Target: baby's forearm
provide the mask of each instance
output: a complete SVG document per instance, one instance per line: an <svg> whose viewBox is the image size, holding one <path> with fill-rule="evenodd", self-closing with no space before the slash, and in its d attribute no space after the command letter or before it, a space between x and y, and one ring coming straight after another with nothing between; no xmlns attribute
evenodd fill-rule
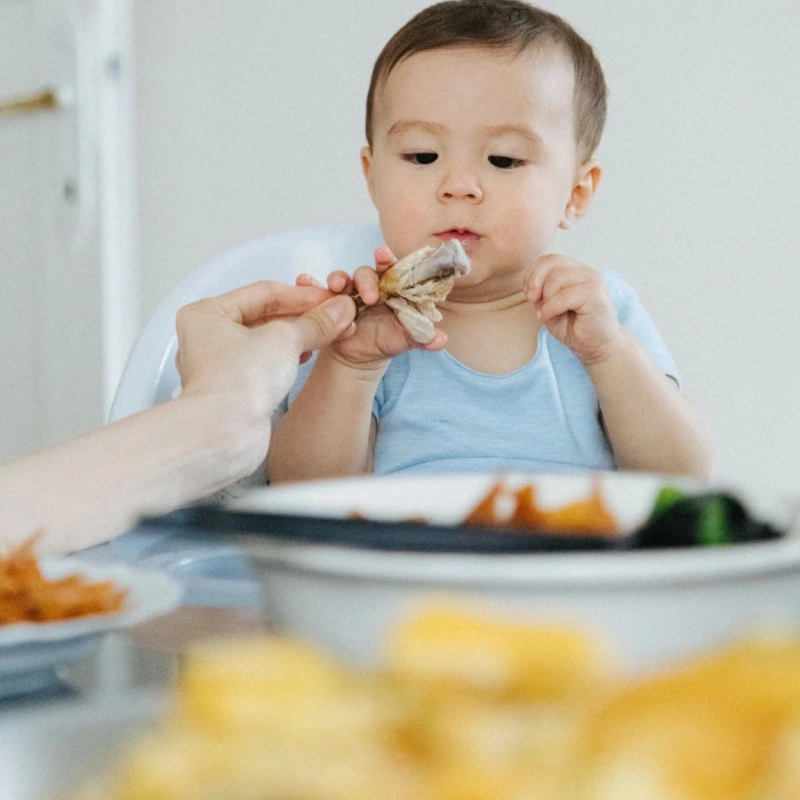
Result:
<svg viewBox="0 0 800 800"><path fill-rule="evenodd" d="M709 427L691 401L682 393L671 379L662 373L637 338L623 329L621 344L603 361L585 367L595 389L617 465L622 468L684 474L706 479L710 474L712 458Z"/></svg>
<svg viewBox="0 0 800 800"><path fill-rule="evenodd" d="M385 366L372 369L361 369L345 366L324 350L319 352L316 362L304 387L274 430L267 460L267 473L272 483L288 481L365 474L371 471L373 446L371 431L373 401L376 390L385 370Z"/></svg>

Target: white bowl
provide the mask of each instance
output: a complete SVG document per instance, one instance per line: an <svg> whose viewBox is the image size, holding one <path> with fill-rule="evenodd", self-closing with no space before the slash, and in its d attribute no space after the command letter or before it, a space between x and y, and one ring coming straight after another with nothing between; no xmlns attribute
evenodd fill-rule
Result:
<svg viewBox="0 0 800 800"><path fill-rule="evenodd" d="M566 623L597 633L618 654L621 664L637 672L716 645L759 626L794 623L800 613L800 537L793 535L771 541L720 546L649 550L509 554L402 552L304 542L253 534L241 538L261 577L268 615L281 629L303 636L354 662L367 665L379 663L387 633L401 617L442 595L515 618ZM461 519L496 479L490 474L353 479L304 483L256 490L230 504L232 510L347 517L354 510L386 521L422 515L434 523L451 524ZM632 530L648 516L659 488L674 481L656 475L611 473L601 475L604 498L625 529ZM588 495L592 476L514 475L511 479L535 484L543 505L557 505ZM748 507L778 526L787 527L793 504L747 497L744 490L737 491Z"/></svg>

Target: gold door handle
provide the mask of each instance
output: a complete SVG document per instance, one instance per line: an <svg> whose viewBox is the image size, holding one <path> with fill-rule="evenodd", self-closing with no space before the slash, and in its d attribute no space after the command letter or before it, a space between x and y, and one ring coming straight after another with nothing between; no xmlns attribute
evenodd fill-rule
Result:
<svg viewBox="0 0 800 800"><path fill-rule="evenodd" d="M46 87L34 92L0 101L0 117L25 114L57 109L63 105L63 101L58 90L51 87Z"/></svg>

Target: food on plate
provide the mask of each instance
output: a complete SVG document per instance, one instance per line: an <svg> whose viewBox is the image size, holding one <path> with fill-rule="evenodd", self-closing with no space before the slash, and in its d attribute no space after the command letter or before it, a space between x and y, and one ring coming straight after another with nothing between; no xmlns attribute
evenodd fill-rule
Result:
<svg viewBox="0 0 800 800"><path fill-rule="evenodd" d="M43 575L34 553L35 537L0 558L0 625L28 622L37 623L61 621L91 615L111 613L122 610L127 592L110 581L90 582L80 575L76 574L57 579L50 579Z"/></svg>
<svg viewBox="0 0 800 800"><path fill-rule="evenodd" d="M618 524L604 502L599 479L593 481L589 497L554 509L543 508L537 501L536 487L531 483L513 490L507 487L501 479L495 483L464 520L464 524L485 525L499 525L594 535L611 535L618 531Z"/></svg>
<svg viewBox="0 0 800 800"><path fill-rule="evenodd" d="M450 239L438 247L426 246L405 256L379 277L379 301L384 303L393 310L398 320L414 341L425 344L431 342L434 337L434 324L442 319L442 315L436 307L436 303L445 299L453 288L456 278L469 274L471 263L458 239Z"/></svg>
<svg viewBox="0 0 800 800"><path fill-rule="evenodd" d="M344 665L305 644L280 637L218 640L199 645L187 656L175 707L158 728L131 746L112 773L78 797L111 800L287 800L607 800L796 800L800 783L800 639L796 632L775 632L752 636L657 673L633 678L616 672L603 646L586 632L551 624L512 621L450 601L437 600L403 622L389 639L385 666L371 671Z"/></svg>
<svg viewBox="0 0 800 800"><path fill-rule="evenodd" d="M754 518L739 499L726 492L689 493L670 485L664 485L657 495L649 517L633 534L628 545L639 548L725 545L778 538L784 533L768 523ZM624 533L603 498L600 477L594 477L588 497L556 508L545 508L539 502L534 483L511 489L501 478L497 480L463 520L464 524L524 528L549 534L568 533L578 535L610 537Z"/></svg>
<svg viewBox="0 0 800 800"><path fill-rule="evenodd" d="M726 492L709 492L697 494L687 494L673 487L665 486L660 491L649 519L636 536L639 547L660 547L702 545L711 546L779 538L784 533L768 523L754 518L737 498Z"/></svg>

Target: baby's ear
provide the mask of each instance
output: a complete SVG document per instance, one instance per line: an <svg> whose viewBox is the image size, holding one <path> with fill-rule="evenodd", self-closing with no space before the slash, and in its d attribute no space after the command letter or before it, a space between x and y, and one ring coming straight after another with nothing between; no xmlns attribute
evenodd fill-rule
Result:
<svg viewBox="0 0 800 800"><path fill-rule="evenodd" d="M565 208L563 217L558 226L562 229L567 230L587 212L599 184L602 174L602 169L598 162L591 160L584 163L577 171L571 195Z"/></svg>
<svg viewBox="0 0 800 800"><path fill-rule="evenodd" d="M365 145L360 152L360 156L362 171L366 180L368 191L374 205L377 205L374 187L374 180L372 166L372 159L373 157L371 147Z"/></svg>

